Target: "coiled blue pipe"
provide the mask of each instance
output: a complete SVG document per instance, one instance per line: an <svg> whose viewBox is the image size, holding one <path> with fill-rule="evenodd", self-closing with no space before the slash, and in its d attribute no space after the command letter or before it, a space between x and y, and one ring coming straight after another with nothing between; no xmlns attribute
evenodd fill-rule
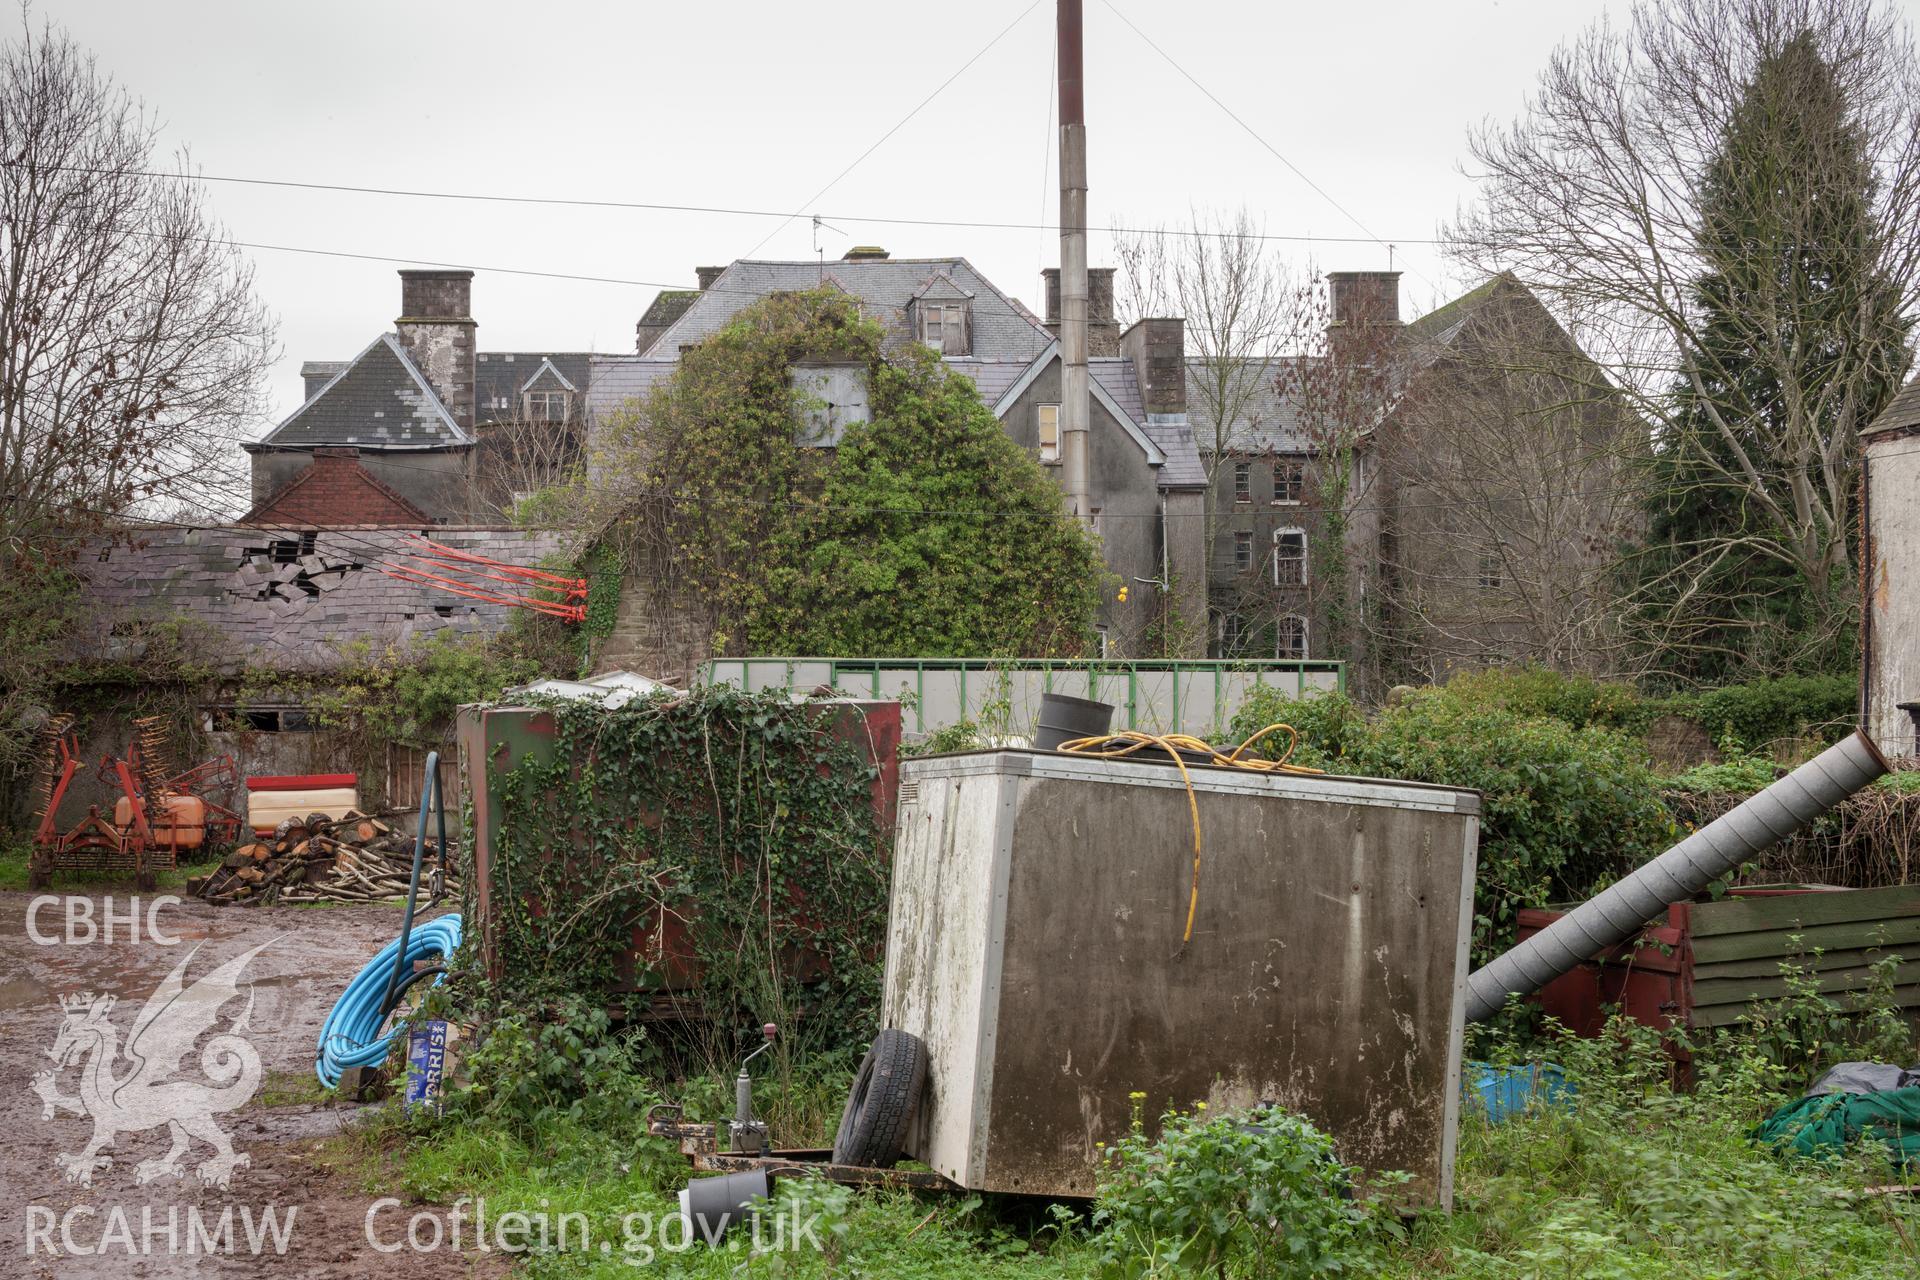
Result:
<svg viewBox="0 0 1920 1280"><path fill-rule="evenodd" d="M380 1033L390 1011L386 1006L390 976L398 962L410 970L415 962L434 956L451 957L460 943L462 919L458 913L451 913L413 927L407 937L405 956L400 956L401 938L394 939L355 976L328 1016L319 1037L315 1072L321 1084L329 1089L337 1085L345 1068L380 1065L387 1059L392 1035ZM438 985L445 975L435 975L434 985Z"/></svg>
<svg viewBox="0 0 1920 1280"><path fill-rule="evenodd" d="M430 752L425 762L418 825L405 912L400 935L363 968L337 1002L323 1026L317 1048L316 1075L325 1088L336 1087L345 1068L374 1066L386 1061L393 1033L379 1034L406 988L426 973L402 978L419 960L436 955L449 960L460 943L462 918L456 913L440 917L415 931L414 918L427 908L417 908L424 857L428 815L431 811L437 819L437 856L444 858L448 849L444 803L440 788L437 752ZM433 985L440 985L444 971L435 974Z"/></svg>

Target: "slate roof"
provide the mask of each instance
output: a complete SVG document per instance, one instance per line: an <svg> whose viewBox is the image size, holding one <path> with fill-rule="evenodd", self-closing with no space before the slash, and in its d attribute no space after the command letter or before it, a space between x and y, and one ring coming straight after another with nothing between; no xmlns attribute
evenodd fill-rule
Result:
<svg viewBox="0 0 1920 1280"><path fill-rule="evenodd" d="M475 371L476 419L483 423L518 415L523 388L546 360L578 391L589 387L594 354L586 352L479 352L476 358Z"/></svg>
<svg viewBox="0 0 1920 1280"><path fill-rule="evenodd" d="M1298 406L1280 392L1275 383L1284 366L1296 358L1289 357L1246 362L1252 366L1244 375L1254 380L1239 422L1228 437L1250 452L1272 451L1285 453L1306 452L1311 447L1308 432L1299 419ZM1220 439L1206 398L1195 393L1195 380L1208 377L1208 361L1191 357L1187 362L1187 398L1192 431L1205 448Z"/></svg>
<svg viewBox="0 0 1920 1280"><path fill-rule="evenodd" d="M99 559L84 557L93 624L76 629L75 643L90 651L80 656L117 660L137 659L143 620L185 615L206 626L223 650L214 656L225 671L252 665L317 672L348 663L342 647L360 639L382 646L437 631L495 634L507 627L515 611L511 606L480 602L433 586L391 578L373 566L383 562L404 564L402 553L422 551L405 530L323 530L304 536L293 530L221 527L143 530L136 546L114 545ZM422 529L437 544L527 567L562 549L561 535L525 529Z"/></svg>
<svg viewBox="0 0 1920 1280"><path fill-rule="evenodd" d="M1512 273L1502 272L1401 328L1403 361L1394 394L1405 389L1406 382L1442 357L1460 337L1481 307L1506 287L1525 291ZM1282 357L1263 361L1257 387L1248 402L1241 421L1232 434L1248 451L1307 452L1313 445L1300 419L1298 406L1275 388L1276 377L1286 361L1320 357ZM1193 431L1204 448L1219 437L1204 399L1194 393L1194 379L1205 376L1206 361L1196 358L1188 358L1188 402ZM1916 396L1916 410L1920 410L1920 396Z"/></svg>
<svg viewBox="0 0 1920 1280"><path fill-rule="evenodd" d="M1008 361L988 361L965 357L948 357L944 361L950 369L967 376L974 381L981 399L989 406L995 405L1012 385L1025 373L1032 360Z"/></svg>
<svg viewBox="0 0 1920 1280"><path fill-rule="evenodd" d="M592 416L603 421L608 414L619 412L630 402L644 400L656 386L671 376L678 363L677 359L650 359L633 356L596 356L592 358L587 404Z"/></svg>
<svg viewBox="0 0 1920 1280"><path fill-rule="evenodd" d="M392 335L384 333L352 360L337 375L251 448L341 445L370 449L431 449L472 444L472 438L458 426Z"/></svg>
<svg viewBox="0 0 1920 1280"><path fill-rule="evenodd" d="M941 274L972 296L973 356L980 359L1030 361L1049 345L1053 338L1027 311L993 285L964 258L954 258L864 260L831 262L738 260L731 264L644 353L668 358L716 333L739 311L771 293L802 291L832 284L858 299L867 315L884 323L894 343L908 341L905 310L909 302Z"/></svg>
<svg viewBox="0 0 1920 1280"><path fill-rule="evenodd" d="M1860 433L1864 436L1908 428L1920 427L1920 376L1915 376L1894 398L1883 412Z"/></svg>

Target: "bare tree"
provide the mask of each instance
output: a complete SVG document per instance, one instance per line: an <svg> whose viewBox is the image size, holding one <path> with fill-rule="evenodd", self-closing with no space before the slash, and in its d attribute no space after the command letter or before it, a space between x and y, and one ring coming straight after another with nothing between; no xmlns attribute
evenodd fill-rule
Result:
<svg viewBox="0 0 1920 1280"><path fill-rule="evenodd" d="M1371 440L1373 485L1363 503L1373 508L1380 606L1358 619L1395 679L1441 680L1453 670L1495 663L1525 663L1598 675L1634 675L1635 653L1622 625L1621 550L1643 526L1637 491L1628 479L1645 447L1645 429L1618 394L1596 383L1592 364L1530 293L1509 277L1498 277L1446 337L1414 332L1404 344L1397 397Z"/></svg>
<svg viewBox="0 0 1920 1280"><path fill-rule="evenodd" d="M1184 319L1188 361L1187 393L1196 436L1209 483L1206 534L1210 545L1218 519L1213 497L1219 479L1236 455L1261 448L1275 371L1272 367L1296 291L1284 268L1270 252L1251 213L1244 208L1231 213L1192 212L1186 226L1122 233L1115 242L1119 267L1118 298L1124 324L1150 316L1176 315Z"/></svg>
<svg viewBox="0 0 1920 1280"><path fill-rule="evenodd" d="M1666 0L1638 5L1623 29L1602 23L1554 55L1518 122L1481 128L1471 142L1482 180L1481 201L1449 233L1457 255L1487 272L1509 267L1544 294L1655 433L1663 454L1685 460L1687 482L1739 512L1739 520L1679 547L1660 583L1673 622L1729 563L1756 558L1802 577L1815 601L1830 601L1849 577L1849 513L1860 430L1884 404L1907 365L1905 335L1920 289L1920 70L1905 22L1880 0ZM1677 626L1663 640L1688 643Z"/></svg>
<svg viewBox="0 0 1920 1280"><path fill-rule="evenodd" d="M251 269L207 213L203 193L181 163L169 172L156 172L154 123L63 32L24 24L20 38L0 49L0 783L38 749L39 689L72 635L82 546L120 533L118 518L141 506L186 505L201 512L239 493L237 437L256 418L272 345L272 325L253 293Z"/></svg>
<svg viewBox="0 0 1920 1280"><path fill-rule="evenodd" d="M251 268L209 215L203 193L181 160L172 171L156 172L156 124L66 35L48 25L0 50L0 553L48 552L66 538L97 532L134 505L155 497L205 501L237 472L239 432L257 418L265 373L272 356L272 323L254 294Z"/></svg>
<svg viewBox="0 0 1920 1280"><path fill-rule="evenodd" d="M480 445L475 457L476 487L480 501L497 506L506 516L517 518L525 500L566 485L574 479L583 462L586 427L582 421L552 421L518 412L511 418L486 424L479 433ZM569 495L553 493L553 510L538 513L544 520L574 506Z"/></svg>

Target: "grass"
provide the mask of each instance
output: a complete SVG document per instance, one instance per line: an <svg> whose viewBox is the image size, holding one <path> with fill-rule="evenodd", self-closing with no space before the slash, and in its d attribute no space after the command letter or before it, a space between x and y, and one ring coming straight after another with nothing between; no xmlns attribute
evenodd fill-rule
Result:
<svg viewBox="0 0 1920 1280"><path fill-rule="evenodd" d="M59 871L55 875L49 889L55 891L135 890L133 877L124 873L104 871ZM29 887L30 845L19 843L0 848L0 890L26 891ZM184 889L187 878L209 874L219 863L218 856L158 870L156 892L177 892Z"/></svg>
<svg viewBox="0 0 1920 1280"><path fill-rule="evenodd" d="M612 1138L599 1127L563 1122L546 1126L535 1140L492 1126L448 1126L428 1136L412 1134L391 1115L331 1140L322 1158L370 1197L392 1195L417 1203L448 1205L463 1197L484 1198L489 1220L513 1213L581 1216L582 1227L570 1227L570 1241L585 1240L587 1247L533 1254L525 1260L530 1277L632 1277L637 1269L628 1258L691 1277L884 1275L904 1279L1091 1276L1082 1241L1052 1224L1037 1228L974 1197L920 1197L904 1192L851 1193L788 1182L823 1247L754 1254L749 1235L737 1233L716 1250L701 1244L682 1252L661 1248L657 1226L678 1213L677 1192L691 1174L685 1159L657 1138Z"/></svg>
<svg viewBox="0 0 1920 1280"><path fill-rule="evenodd" d="M307 1106L329 1101L334 1095L332 1091L321 1085L311 1070L283 1071L268 1071L253 1101L253 1105L266 1109L294 1106Z"/></svg>
<svg viewBox="0 0 1920 1280"><path fill-rule="evenodd" d="M1659 1083L1648 1062L1594 1069L1605 1049L1572 1069L1583 1087L1571 1110L1534 1110L1496 1127L1472 1112L1463 1120L1453 1216L1429 1213L1353 1274L1498 1280L1543 1278L1831 1277L1837 1280L1920 1274L1920 1207L1903 1198L1860 1196L1863 1187L1900 1179L1872 1157L1792 1163L1754 1146L1746 1134L1781 1098L1777 1071L1748 1057L1687 1095ZM414 1127L391 1108L372 1123L333 1140L324 1158L368 1194L439 1205L485 1196L487 1215L577 1213L589 1247L531 1254L525 1274L538 1278L631 1276L621 1250L630 1229L649 1242L689 1174L685 1160L661 1141L591 1123L552 1122L528 1131L483 1122ZM698 1277L883 1275L911 1280L1090 1279L1099 1273L1087 1215L991 1198L811 1189L800 1185L809 1212L820 1213L822 1249L757 1254L743 1236L731 1250L698 1247L657 1260L671 1273Z"/></svg>

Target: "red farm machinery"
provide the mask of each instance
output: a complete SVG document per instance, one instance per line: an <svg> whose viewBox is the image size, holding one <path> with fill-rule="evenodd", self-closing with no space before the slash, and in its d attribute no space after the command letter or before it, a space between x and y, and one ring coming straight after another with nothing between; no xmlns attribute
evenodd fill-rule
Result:
<svg viewBox="0 0 1920 1280"><path fill-rule="evenodd" d="M235 840L243 819L231 806L241 782L233 757L221 755L183 772L173 773L168 764L167 736L161 717L136 719L133 739L123 756L106 756L96 768L96 778L109 794L116 794L110 815L94 803L74 826L62 828L60 820L62 805L85 764L73 718L62 716L46 727L47 755L42 768L29 875L30 888L43 889L58 871L105 871L131 875L140 890L153 890L161 870L176 867L180 851L217 847Z"/></svg>

